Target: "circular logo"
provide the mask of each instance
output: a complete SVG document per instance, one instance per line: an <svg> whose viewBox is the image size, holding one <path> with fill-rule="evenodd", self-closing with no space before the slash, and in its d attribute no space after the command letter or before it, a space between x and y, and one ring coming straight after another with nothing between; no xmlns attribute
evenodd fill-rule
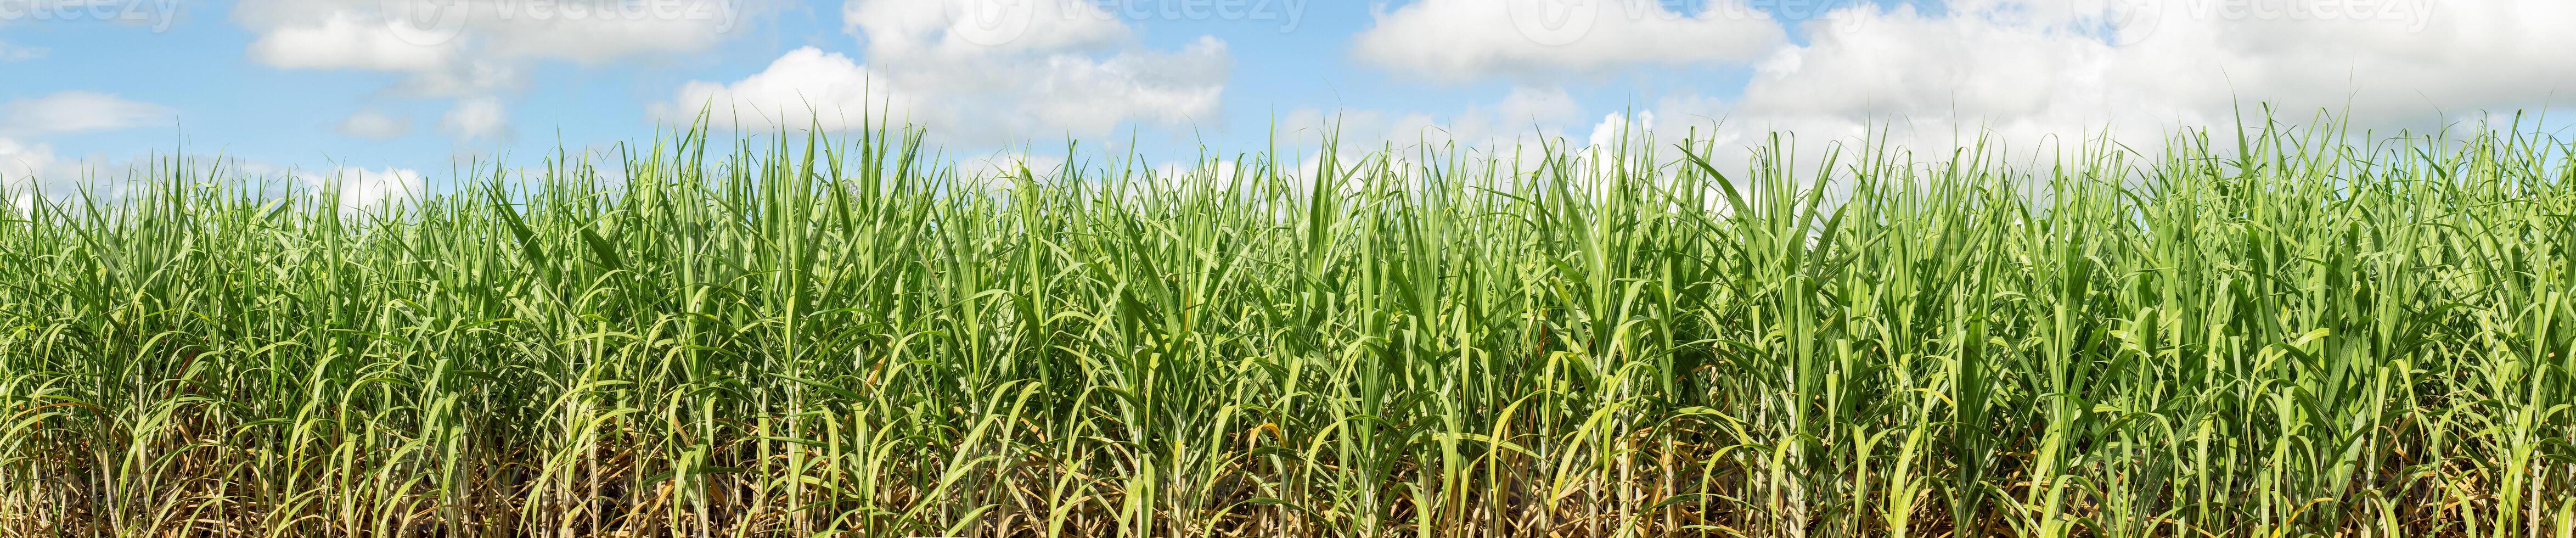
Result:
<svg viewBox="0 0 2576 538"><path fill-rule="evenodd" d="M1037 2L1046 0L954 0L948 3L951 35L962 41L985 46L1000 46L1016 41L1026 33L1034 20Z"/></svg>
<svg viewBox="0 0 2576 538"><path fill-rule="evenodd" d="M2145 41L2156 32L2165 15L2162 3L2158 0L2113 0L2108 2L2102 15L2105 28L2104 41L2113 46L2134 45Z"/></svg>
<svg viewBox="0 0 2576 538"><path fill-rule="evenodd" d="M1872 8L1865 7L1857 8L1830 8L1841 2L1829 1L1822 3L1829 8L1819 10L1809 9L1809 20L1822 21L1829 31L1839 35L1855 35L1861 33L1876 16Z"/></svg>
<svg viewBox="0 0 2576 538"><path fill-rule="evenodd" d="M1601 14L1601 4L1612 0L1502 0L1514 25L1523 36L1542 46L1559 46L1571 44L1584 38L1593 28Z"/></svg>
<svg viewBox="0 0 2576 538"><path fill-rule="evenodd" d="M469 7L464 0L380 0L380 8L388 28L395 37L407 43L424 46L443 45L456 39L462 32L469 15Z"/></svg>

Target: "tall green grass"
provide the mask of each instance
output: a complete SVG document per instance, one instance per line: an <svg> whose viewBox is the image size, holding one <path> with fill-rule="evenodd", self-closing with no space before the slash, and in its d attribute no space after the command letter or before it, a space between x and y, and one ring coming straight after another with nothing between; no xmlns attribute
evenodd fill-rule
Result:
<svg viewBox="0 0 2576 538"><path fill-rule="evenodd" d="M320 196L276 196L259 180L167 162L140 175L151 187L119 200L66 197L0 212L0 534L11 536L1420 536L2569 536L2576 496L2576 183L2567 142L2500 129L2410 138L2363 135L2331 123L2183 134L2150 155L2104 144L2019 166L1992 147L1929 156L1864 143L1810 154L1673 140L1491 160L1456 151L1299 148L1204 162L1185 175L1120 164L986 172L935 162L911 132L721 140L688 132L596 162L561 156L526 174L475 173L450 194L359 212Z"/></svg>

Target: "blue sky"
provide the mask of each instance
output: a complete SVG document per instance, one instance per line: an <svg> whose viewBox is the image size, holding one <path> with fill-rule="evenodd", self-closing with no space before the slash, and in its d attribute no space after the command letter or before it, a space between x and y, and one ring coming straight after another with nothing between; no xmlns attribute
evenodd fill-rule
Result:
<svg viewBox="0 0 2576 538"><path fill-rule="evenodd" d="M1334 122L1360 142L1452 141L1496 149L1554 136L1581 145L1624 127L1675 137L1688 130L1739 142L1779 128L1818 138L1853 137L1873 126L1902 125L1899 141L1934 148L1984 133L2033 145L2095 134L2147 139L2176 127L2227 123L2237 101L2272 101L2292 111L2346 110L2362 125L2420 128L2496 113L2557 108L2560 90L2576 90L2575 6L2560 0L1947 0L1403 0L611 0L0 0L0 175L57 178L160 153L226 154L264 169L400 171L439 178L459 159L505 157L521 165L556 149L638 141L709 104L729 129L799 127L876 102L925 123L951 155L1058 153L1065 135L1166 160L1188 159L1202 143L1226 153L1260 148L1274 125L1302 134ZM574 15L601 5L626 7L619 15Z"/></svg>

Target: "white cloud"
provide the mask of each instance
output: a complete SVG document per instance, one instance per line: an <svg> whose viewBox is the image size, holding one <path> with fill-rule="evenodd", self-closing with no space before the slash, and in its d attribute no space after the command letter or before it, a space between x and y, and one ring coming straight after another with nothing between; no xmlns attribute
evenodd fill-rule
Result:
<svg viewBox="0 0 2576 538"><path fill-rule="evenodd" d="M107 169L103 159L82 159L57 156L51 145L27 137L102 131L171 124L176 113L166 106L123 99L109 94L83 91L65 91L44 96L0 102L0 187L14 203L24 209L37 195L56 196L76 193L92 174ZM90 185L92 193L114 196L124 187L114 184Z"/></svg>
<svg viewBox="0 0 2576 538"><path fill-rule="evenodd" d="M118 203L162 185L144 170L176 165L205 175L219 170L227 176L248 178L248 184L287 187L261 195L308 197L352 212L416 201L430 194L424 175L414 170L394 168L376 169L341 166L326 174L310 173L279 164L221 156L143 157L115 161L102 155L79 157L59 155L50 145L0 137L0 196L21 212L30 208L39 197L59 202L76 200L87 195L102 203ZM337 193L337 200L318 200L326 193ZM282 186L265 180L284 180Z"/></svg>
<svg viewBox="0 0 2576 538"><path fill-rule="evenodd" d="M1496 164L1515 172L1528 172L1540 166L1551 151L1561 153L1570 149L1568 126L1582 121L1582 108L1562 88L1518 87L1491 103L1474 103L1450 115L1363 109L1332 110L1309 108L1290 111L1277 122L1281 147L1315 150L1292 164L1289 175L1305 178L1318 171L1326 156L1319 149L1328 136L1336 142L1332 159L1341 166L1351 166L1374 153L1392 149L1394 157L1405 159L1429 156L1444 158L1455 150L1464 152L1470 166ZM1414 172L1398 166L1400 175Z"/></svg>
<svg viewBox="0 0 2576 538"><path fill-rule="evenodd" d="M30 60L44 57L48 52L47 48L16 45L0 40L0 62L10 62Z"/></svg>
<svg viewBox="0 0 2576 538"><path fill-rule="evenodd" d="M956 160L955 171L969 179L998 180L1017 174L1024 167L1036 178L1047 178L1058 174L1067 161L1062 155L1033 155L1023 149L998 150L980 155L970 155ZM993 187L1007 187L1007 184L997 184Z"/></svg>
<svg viewBox="0 0 2576 538"><path fill-rule="evenodd" d="M1625 113L1611 113L1595 126L1587 139L1589 146L1597 148L1615 147L1623 141L1629 140L1644 129L1649 129L1656 124L1654 111L1648 110L1639 112L1633 120Z"/></svg>
<svg viewBox="0 0 2576 538"><path fill-rule="evenodd" d="M391 116L371 110L362 110L348 116L337 125L335 131L345 136L378 140L386 140L400 137L408 133L411 126L407 118Z"/></svg>
<svg viewBox="0 0 2576 538"><path fill-rule="evenodd" d="M427 194L424 176L415 170L392 168L373 170L364 168L342 167L327 176L299 176L315 196L327 192L337 192L339 206L351 210L373 208L388 204L414 201Z"/></svg>
<svg viewBox="0 0 2576 538"><path fill-rule="evenodd" d="M1775 130L1787 133L1791 144L1856 141L1866 135L1932 156L1984 140L2003 144L1996 157L2043 159L2072 155L2103 135L2152 153L2178 128L2229 128L2258 104L2271 104L2284 122L2306 122L2321 110L2341 114L2364 127L2429 129L2517 110L2567 108L2560 91L2576 93L2576 55L2576 34L2558 30L2576 19L2576 3L2554 0L1953 0L1938 10L1856 4L1811 19L1803 28L1804 43L1774 41L1753 46L1645 47L1664 34L1654 26L1613 27L1647 19L1609 18L1533 30L1512 10L1537 0L1422 0L1380 15L1377 26L1358 37L1355 54L1382 67L1445 79L1544 83L1534 75L1757 59L1740 94L1716 89L1651 96L1635 116L1559 114L1536 130L1549 139L1589 125L1590 136L1571 140L1598 145L1617 143L1621 134L1650 135L1667 144L1688 136L1715 143L1721 165L1738 165ZM1340 112L1346 136L1372 132L1405 144L1411 131L1435 130L1449 140L1489 146L1493 155L1527 147L1528 123L1495 127L1476 111L1443 118L1396 112ZM1737 18L1703 16L1693 20L1653 19L1657 25L1716 24ZM1289 125L1320 126L1332 115L1309 111ZM1759 34L1699 32L1685 35L1699 40ZM1620 10L1623 0L1599 0L1599 10Z"/></svg>
<svg viewBox="0 0 2576 538"><path fill-rule="evenodd" d="M506 110L498 98L481 97L461 100L441 119L440 128L449 135L462 139L484 139L501 137L507 133Z"/></svg>
<svg viewBox="0 0 2576 538"><path fill-rule="evenodd" d="M764 4L759 0L247 0L233 7L232 19L256 35L246 54L261 64L287 69L360 70L403 74L393 93L428 98L465 98L470 105L450 114L452 119L469 120L475 138L506 129L507 116L482 114L501 111L496 97L522 84L523 74L539 62L552 60L597 64L705 50L737 30L744 10Z"/></svg>
<svg viewBox="0 0 2576 538"><path fill-rule="evenodd" d="M1128 121L1174 128L1215 121L1231 62L1225 43L1207 36L1173 51L1137 46L1128 25L1088 1L1034 0L1005 4L966 0L853 0L843 9L850 30L862 37L868 51L864 62L808 46L787 53L759 73L731 83L698 81L685 84L672 101L651 107L664 121L685 122L705 111L717 126L748 129L801 128L850 129L865 117L930 126L932 136L981 146L1063 134L1090 136L1109 134ZM999 14L979 12L997 4L1023 9Z"/></svg>
<svg viewBox="0 0 2576 538"><path fill-rule="evenodd" d="M267 31L250 44L248 53L253 60L270 66L289 69L351 69L404 72L444 69L455 61L462 52L452 43L422 43L408 40L394 32L386 21L351 12L329 12L317 23L281 26Z"/></svg>
<svg viewBox="0 0 2576 538"><path fill-rule="evenodd" d="M24 98L0 103L0 136L25 136L87 132L166 124L175 116L175 112L165 106L128 100L107 94L84 91L64 91L37 98Z"/></svg>
<svg viewBox="0 0 2576 538"><path fill-rule="evenodd" d="M864 37L873 56L924 59L961 58L972 59L1000 52L1052 52L1102 49L1133 38L1128 26L1094 2L1079 0L1030 0L998 2L987 0L856 0L843 4L845 31Z"/></svg>
<svg viewBox="0 0 2576 538"><path fill-rule="evenodd" d="M29 209L38 197L61 199L85 195L98 197L103 200L120 200L135 187L132 183L121 181L120 166L100 156L80 157L59 154L47 143L0 137L0 191L4 191L9 202L21 210Z"/></svg>
<svg viewBox="0 0 2576 538"><path fill-rule="evenodd" d="M1496 126L1503 130L1526 128L1541 124L1551 124L1578 117L1581 113L1580 107L1570 95L1561 88L1547 88L1517 87L1495 106L1495 119L1504 124Z"/></svg>
<svg viewBox="0 0 2576 538"><path fill-rule="evenodd" d="M23 182L50 172L55 160L51 148L42 144L31 144L7 138L0 138L0 185L8 186L13 190L20 189Z"/></svg>
<svg viewBox="0 0 2576 538"><path fill-rule="evenodd" d="M1728 149L1755 145L1771 130L1793 131L1802 141L1854 140L1867 133L1929 154L1974 143L1984 136L2022 159L2071 154L2102 134L2151 152L2176 128L2232 128L2240 105L2273 104L2283 121L2306 122L2319 110L2345 113L2360 126L2438 128L2443 120L2477 119L2479 113L2563 106L2555 94L2576 89L2576 54L2576 35L2555 29L2576 18L2576 4L2554 0L2225 2L2206 0L1956 0L1942 13L1863 6L1840 10L1808 26L1809 44L1782 46L1759 64L1739 98L1722 100L1686 93L1666 96L1654 104L1653 132L1670 142L1690 129Z"/></svg>
<svg viewBox="0 0 2576 538"><path fill-rule="evenodd" d="M1354 54L1364 61L1391 70L1443 80L1458 81L1500 76L1531 78L1635 66L1739 63L1756 58L1785 40L1785 31L1765 13L1748 7L1741 0L1709 0L1699 13L1677 13L1658 0L1423 0L1377 16L1374 26L1355 37Z"/></svg>
<svg viewBox="0 0 2576 538"><path fill-rule="evenodd" d="M501 0L252 0L235 7L234 21L259 34L249 49L254 60L280 68L349 69L419 72L453 68L470 56L522 67L512 60L563 60L587 63L602 63L637 57L702 50L718 43L739 26L742 11L755 3L730 0L573 0L551 1Z"/></svg>
<svg viewBox="0 0 2576 538"><path fill-rule="evenodd" d="M540 3L519 0L491 5L498 18L475 19L474 24L492 52L504 57L566 60L589 64L601 64L629 58L704 50L718 44L740 24L739 11L752 2L735 0L640 0L590 3L620 10L591 15L577 15L567 11L552 17L540 17L533 13L512 17L499 13L499 6L517 5L536 6ZM584 2L560 2L566 8L582 6Z"/></svg>
<svg viewBox="0 0 2576 538"><path fill-rule="evenodd" d="M30 208L35 197L39 194L36 190L40 178L51 177L54 158L50 147L42 145L31 145L7 138L0 138L0 193L17 211L24 211Z"/></svg>
<svg viewBox="0 0 2576 538"><path fill-rule="evenodd" d="M1425 113L1403 113L1375 110L1347 110L1295 109L1280 120L1282 135L1299 144L1316 143L1325 135L1338 135L1345 150L1373 150L1389 144L1401 146L1462 144L1476 150L1506 153L1546 139L1565 136L1564 126L1582 119L1581 107L1563 88L1517 87L1496 102L1474 104L1445 118Z"/></svg>
<svg viewBox="0 0 2576 538"><path fill-rule="evenodd" d="M909 109L910 97L896 94L880 76L839 53L828 53L811 46L792 51L771 63L764 71L730 84L696 81L686 84L664 113L687 113L692 117L673 117L678 121L690 121L703 104L712 124L731 127L809 125L828 130L855 129L870 112L890 108ZM890 103L901 98L907 104L898 107Z"/></svg>

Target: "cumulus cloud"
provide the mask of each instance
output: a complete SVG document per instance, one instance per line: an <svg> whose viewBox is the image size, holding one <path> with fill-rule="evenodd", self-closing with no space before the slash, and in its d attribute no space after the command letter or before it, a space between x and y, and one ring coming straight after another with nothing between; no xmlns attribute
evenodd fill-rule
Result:
<svg viewBox="0 0 2576 538"><path fill-rule="evenodd" d="M35 197L38 178L51 176L54 165L51 148L43 145L32 145L6 138L0 138L0 197L5 197L14 209L23 211L30 207Z"/></svg>
<svg viewBox="0 0 2576 538"><path fill-rule="evenodd" d="M386 140L400 137L408 133L410 128L410 121L406 118L391 116L371 110L361 110L345 118L336 126L335 131L345 136L377 140Z"/></svg>
<svg viewBox="0 0 2576 538"><path fill-rule="evenodd" d="M489 134L507 126L496 97L519 85L526 71L543 60L595 64L707 49L734 32L750 0L569 0L541 2L518 0L246 0L233 8L233 21L256 34L246 54L260 64L286 69L359 70L402 74L392 93L423 98L460 98L448 118L472 121L473 132Z"/></svg>
<svg viewBox="0 0 2576 538"><path fill-rule="evenodd" d="M996 150L989 153L964 155L957 160L954 169L969 178L997 180L1014 176L1024 167L1034 177L1049 177L1060 172L1068 161L1064 155L1050 155L1032 154L1023 148Z"/></svg>
<svg viewBox="0 0 2576 538"><path fill-rule="evenodd" d="M1654 113L1650 110L1638 112L1633 118L1628 113L1610 113L1593 127L1591 133L1587 138L1588 146L1595 148L1608 148L1615 147L1643 129L1649 129L1656 123Z"/></svg>
<svg viewBox="0 0 2576 538"><path fill-rule="evenodd" d="M1311 108L1293 110L1278 121L1284 137L1298 144L1318 143L1325 136L1336 136L1344 149L1366 151L1392 145L1397 147L1463 145L1473 149L1508 152L1522 145L1565 135L1563 127L1582 118L1582 107L1562 88L1521 86L1492 103L1472 103L1463 110L1444 116L1425 113L1361 109L1332 110Z"/></svg>
<svg viewBox="0 0 2576 538"><path fill-rule="evenodd" d="M1044 53L1104 48L1132 38L1131 28L1095 3L1077 0L1032 0L1021 2L938 0L854 0L843 5L844 30L864 38L874 54L890 58L933 60L944 58L974 59L1000 52L1029 52Z"/></svg>
<svg viewBox="0 0 2576 538"><path fill-rule="evenodd" d="M1279 143L1287 148L1316 148L1290 167L1289 176L1304 177L1317 172L1327 156L1319 148L1329 137L1335 144L1331 160L1347 167L1374 152L1392 149L1400 157L1449 154L1451 150L1465 151L1471 159L1493 159L1524 173L1536 169L1551 152L1567 152L1568 126L1583 121L1582 107L1566 92L1559 88L1522 86L1493 101L1472 103L1454 113L1438 114L1370 109L1296 109L1277 120Z"/></svg>
<svg viewBox="0 0 2576 538"><path fill-rule="evenodd" d="M461 52L455 44L408 39L396 33L388 21L347 11L334 11L323 14L319 20L311 23L283 25L267 30L249 45L248 53L253 60L269 66L290 69L349 69L406 72L442 69L456 61Z"/></svg>
<svg viewBox="0 0 2576 538"><path fill-rule="evenodd" d="M29 60L44 57L48 52L47 48L16 45L0 40L0 62L12 62Z"/></svg>
<svg viewBox="0 0 2576 538"><path fill-rule="evenodd" d="M59 156L50 145L29 137L104 131L169 124L176 115L169 107L124 99L108 94L83 91L65 91L44 96L0 102L0 189L23 209L38 195L57 195L73 192L89 173L104 168L98 159L82 159Z"/></svg>
<svg viewBox="0 0 2576 538"><path fill-rule="evenodd" d="M570 0L547 2L512 0L258 0L241 3L232 12L236 22L258 34L250 47L252 59L281 68L361 69L412 73L459 67L469 57L492 60L510 68L525 67L513 60L562 60L597 64L635 57L702 50L715 44L735 30L748 3L731 0Z"/></svg>
<svg viewBox="0 0 2576 538"><path fill-rule="evenodd" d="M0 137L0 191L19 211L30 209L38 198L65 199L80 196L93 196L106 200L122 199L132 188L132 184L120 181L122 168L101 156L80 156L59 154L51 145L37 141Z"/></svg>
<svg viewBox="0 0 2576 538"><path fill-rule="evenodd" d="M166 124L175 117L175 113L166 106L129 100L108 94L84 91L64 91L41 97L16 99L0 104L0 136L32 136L87 132Z"/></svg>
<svg viewBox="0 0 2576 538"><path fill-rule="evenodd" d="M826 130L844 130L856 127L873 112L883 109L910 109L910 96L897 96L881 76L848 57L805 46L780 57L761 72L730 84L694 81L683 86L677 99L660 110L667 116L675 111L704 112L713 124L730 127L771 127L783 125L809 125ZM898 108L890 103L900 98L907 104ZM694 118L674 118L685 122Z"/></svg>
<svg viewBox="0 0 2576 538"><path fill-rule="evenodd" d="M497 138L507 134L506 109L498 98L480 97L463 100L455 106L441 119L440 126L445 133L460 139L478 139Z"/></svg>
<svg viewBox="0 0 2576 538"><path fill-rule="evenodd" d="M2241 106L2269 103L2288 121L2305 121L2320 110L2343 115L2362 125L2427 129L2492 113L2560 106L2558 92L2576 90L2576 57L2555 51L2576 50L2576 36L2554 28L2576 17L2576 4L2551 0L2483 0L2433 3L2422 0L2223 2L2203 0L1954 0L1943 11L1857 6L1840 10L1807 27L1808 43L1781 46L1758 63L1740 96L1721 99L1691 92L1664 96L1651 107L1655 119L1637 118L1668 141L1691 129L1724 145L1753 145L1771 130L1790 130L1806 140L1850 140L1868 134L1923 150L1941 151L1987 139L2024 158L2068 154L2102 135L2149 150L2175 129L2234 126Z"/></svg>
<svg viewBox="0 0 2576 538"><path fill-rule="evenodd" d="M1557 76L1569 72L1595 72L1619 67L1738 63L1754 59L1786 40L1786 33L1770 16L1737 0L1710 0L1696 13L1678 12L1659 0L1422 0L1376 16L1375 24L1355 38L1353 53L1361 60L1394 71L1452 81L1500 76L1519 77Z"/></svg>
<svg viewBox="0 0 2576 538"><path fill-rule="evenodd" d="M340 167L330 174L321 176L298 176L313 194L336 193L340 207L352 210L373 208L414 201L427 194L424 176L415 170L394 168L375 170L358 167Z"/></svg>
<svg viewBox="0 0 2576 538"><path fill-rule="evenodd" d="M120 160L101 155L79 156L61 155L49 144L0 137L0 197L18 211L31 210L40 198L58 203L89 197L102 203L117 203L162 185L145 171L175 164L200 174L221 173L253 178L283 180L289 188L267 192L265 196L319 197L336 193L335 200L318 200L354 212L416 201L430 194L424 175L412 169L340 166L323 175L272 163L221 156L138 157ZM256 179L251 184L270 185Z"/></svg>
<svg viewBox="0 0 2576 538"><path fill-rule="evenodd" d="M1031 136L1107 134L1128 121L1175 128L1215 119L1231 64L1225 43L1207 36L1173 50L1139 46L1129 26L1091 1L1035 0L1007 3L966 0L852 0L842 10L849 30L865 42L865 61L807 46L787 53L759 73L733 82L695 81L683 86L672 101L651 106L667 122L691 121L702 112L720 127L758 129L815 127L848 130L866 118L930 125L935 137L982 145L1006 143Z"/></svg>
<svg viewBox="0 0 2576 538"><path fill-rule="evenodd" d="M30 181L42 174L49 173L56 160L50 147L42 144L33 144L0 137L0 185L11 186L13 191L23 182Z"/></svg>

